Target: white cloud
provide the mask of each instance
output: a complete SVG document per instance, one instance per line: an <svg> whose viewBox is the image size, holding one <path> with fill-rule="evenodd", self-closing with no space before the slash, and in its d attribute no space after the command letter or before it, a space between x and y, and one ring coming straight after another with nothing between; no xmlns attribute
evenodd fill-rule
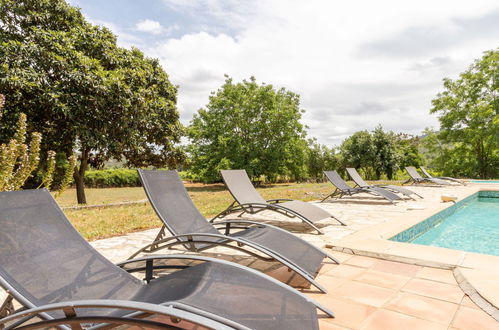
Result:
<svg viewBox="0 0 499 330"><path fill-rule="evenodd" d="M136 24L136 30L143 32L151 33L155 35L161 34L162 33L164 29L160 23L149 19L146 19L141 21Z"/></svg>
<svg viewBox="0 0 499 330"><path fill-rule="evenodd" d="M388 129L416 134L427 126L439 126L436 117L429 114L432 99L441 88L443 76L454 78L486 50L497 47L499 32L494 22L499 12L499 5L493 0L455 1L423 0L412 2L390 0L337 2L322 0L258 0L254 1L218 0L207 1L195 0L162 0L168 7L191 17L194 25L207 27L174 39L165 37L142 49L150 56L158 57L174 83L179 85L179 107L184 123L188 123L195 111L206 104L211 91L215 91L223 82L225 73L238 80L255 75L258 81L288 88L302 96L302 105L307 111L303 121L310 127L309 134L318 138L321 143L338 144L345 137L358 130L373 128L379 123ZM158 22L151 21L143 28L153 33L162 27ZM212 32L210 25L225 26L226 31Z"/></svg>
<svg viewBox="0 0 499 330"><path fill-rule="evenodd" d="M130 48L135 45L136 47L140 46L140 38L126 31L116 24L111 22L95 19L87 18L89 22L93 24L102 26L109 29L115 34L119 36L117 42L119 46L126 48Z"/></svg>

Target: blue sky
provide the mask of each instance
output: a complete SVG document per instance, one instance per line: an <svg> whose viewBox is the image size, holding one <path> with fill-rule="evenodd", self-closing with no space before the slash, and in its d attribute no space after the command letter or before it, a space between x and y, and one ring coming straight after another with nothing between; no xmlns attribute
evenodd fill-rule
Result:
<svg viewBox="0 0 499 330"><path fill-rule="evenodd" d="M71 4L78 6L91 22L108 27L117 35L119 44L124 47L137 46L149 56L159 58L173 83L179 85L178 106L183 124L188 124L194 112L207 103L209 95L223 83L225 73L238 80L254 75L258 81L289 89L301 95L302 106L306 111L303 120L309 127L309 135L328 145L338 145L344 138L361 129L371 129L380 123L386 129L418 135L427 126L439 127L437 117L429 114L432 99L440 91L443 77L455 78L485 51L499 47L499 3L495 0L454 1L446 0L435 1L431 0L407 1L383 0L374 1L280 0L69 0Z"/></svg>

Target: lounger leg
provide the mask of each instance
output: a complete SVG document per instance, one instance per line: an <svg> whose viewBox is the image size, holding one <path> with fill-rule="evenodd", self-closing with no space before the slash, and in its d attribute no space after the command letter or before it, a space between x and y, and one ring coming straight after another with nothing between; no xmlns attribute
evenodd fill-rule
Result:
<svg viewBox="0 0 499 330"><path fill-rule="evenodd" d="M7 297L0 307L0 319L5 317L15 312L15 309L13 303L13 297L10 295L7 296Z"/></svg>
<svg viewBox="0 0 499 330"><path fill-rule="evenodd" d="M414 180L409 179L402 183L402 185L404 185L409 183Z"/></svg>
<svg viewBox="0 0 499 330"><path fill-rule="evenodd" d="M329 253L328 252L324 252L325 256L330 259L334 262L338 264L340 264L340 261Z"/></svg>
<svg viewBox="0 0 499 330"><path fill-rule="evenodd" d="M341 225L346 226L348 225L342 221L334 216L330 216L341 224Z"/></svg>
<svg viewBox="0 0 499 330"><path fill-rule="evenodd" d="M165 225L163 225L153 242L156 242L161 240L165 238ZM157 249L159 245L155 244L150 246L150 251L147 252L151 252Z"/></svg>
<svg viewBox="0 0 499 330"><path fill-rule="evenodd" d="M334 191L333 193L327 196L323 199L319 202L323 202L327 199L333 196L334 195Z"/></svg>
<svg viewBox="0 0 499 330"><path fill-rule="evenodd" d="M234 201L223 211L218 214L212 218L209 222L212 223L218 218L223 218L225 215L230 214L233 207L236 202Z"/></svg>

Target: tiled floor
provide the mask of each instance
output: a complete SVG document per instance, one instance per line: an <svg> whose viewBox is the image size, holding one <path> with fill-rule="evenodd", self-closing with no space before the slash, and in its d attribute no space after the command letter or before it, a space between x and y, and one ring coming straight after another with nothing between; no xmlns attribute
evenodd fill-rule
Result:
<svg viewBox="0 0 499 330"><path fill-rule="evenodd" d="M499 329L499 323L476 306L460 289L451 271L388 261L336 252L333 254L342 261L340 265L327 264L321 270L317 280L329 290L328 294L323 294L305 290L307 294L335 312L336 318L320 318L321 329L408 329L412 330L449 329L476 330Z"/></svg>

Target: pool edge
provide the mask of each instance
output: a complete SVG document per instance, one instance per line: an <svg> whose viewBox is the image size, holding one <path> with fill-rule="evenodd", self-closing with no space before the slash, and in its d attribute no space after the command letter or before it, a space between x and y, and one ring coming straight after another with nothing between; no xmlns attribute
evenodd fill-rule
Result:
<svg viewBox="0 0 499 330"><path fill-rule="evenodd" d="M378 258L386 260L400 262L422 266L447 269L453 270L455 276L463 273L459 269L469 269L482 272L484 276L493 273L499 278L499 256L490 255L438 247L392 241L388 239L399 233L452 206L447 205L438 209L420 212L414 219L398 220L382 223L355 233L339 240L326 244L326 248L341 252ZM481 308L499 322L499 293L494 296L487 295L483 289L477 290L473 283L464 276L457 281L461 289ZM474 191L461 199L465 199L480 191L494 191L495 189L487 187L477 187Z"/></svg>

